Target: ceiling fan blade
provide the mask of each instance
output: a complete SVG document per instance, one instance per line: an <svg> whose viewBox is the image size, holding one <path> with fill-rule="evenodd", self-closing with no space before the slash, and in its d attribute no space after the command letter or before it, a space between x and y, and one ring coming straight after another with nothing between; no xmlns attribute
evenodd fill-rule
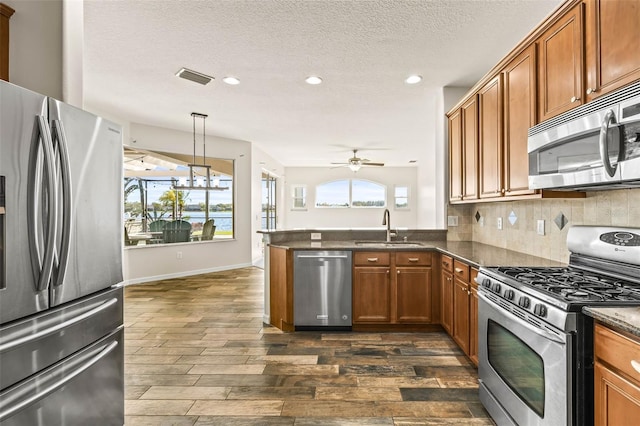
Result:
<svg viewBox="0 0 640 426"><path fill-rule="evenodd" d="M367 162L363 162L362 165L365 166L384 166L384 163L379 163Z"/></svg>
<svg viewBox="0 0 640 426"><path fill-rule="evenodd" d="M350 164L351 163L337 162L332 162L329 164L336 165L345 165L345 166Z"/></svg>

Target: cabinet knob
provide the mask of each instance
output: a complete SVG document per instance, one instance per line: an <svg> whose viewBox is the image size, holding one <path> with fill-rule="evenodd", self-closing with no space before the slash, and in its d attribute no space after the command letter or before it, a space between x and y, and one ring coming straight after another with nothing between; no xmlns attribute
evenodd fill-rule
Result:
<svg viewBox="0 0 640 426"><path fill-rule="evenodd" d="M588 94L588 95L596 92L596 90L591 88L589 88L586 90L586 94Z"/></svg>
<svg viewBox="0 0 640 426"><path fill-rule="evenodd" d="M417 258L409 258L408 261L414 263L419 261L419 259Z"/></svg>
<svg viewBox="0 0 640 426"><path fill-rule="evenodd" d="M580 98L573 96L570 101L572 102L570 103L574 103L580 100Z"/></svg>
<svg viewBox="0 0 640 426"><path fill-rule="evenodd" d="M458 274L463 272L463 269L459 268L456 268L454 269L457 274L458 272Z"/></svg>
<svg viewBox="0 0 640 426"><path fill-rule="evenodd" d="M640 363L638 361L632 360L630 362L633 369L639 373L640 373Z"/></svg>
<svg viewBox="0 0 640 426"><path fill-rule="evenodd" d="M505 189L502 189L501 192L503 195L505 193Z"/></svg>
<svg viewBox="0 0 640 426"><path fill-rule="evenodd" d="M400 274L400 270L397 270L397 274L399 275Z"/></svg>
<svg viewBox="0 0 640 426"><path fill-rule="evenodd" d="M367 258L367 261L370 262L377 262L378 260L378 258Z"/></svg>

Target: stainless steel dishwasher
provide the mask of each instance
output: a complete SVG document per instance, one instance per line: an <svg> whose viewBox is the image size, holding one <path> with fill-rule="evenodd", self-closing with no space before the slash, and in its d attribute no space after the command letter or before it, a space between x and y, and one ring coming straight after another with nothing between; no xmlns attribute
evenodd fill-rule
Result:
<svg viewBox="0 0 640 426"><path fill-rule="evenodd" d="M336 329L351 327L352 323L352 251L294 251L294 325L297 330L312 329L320 327L330 327Z"/></svg>

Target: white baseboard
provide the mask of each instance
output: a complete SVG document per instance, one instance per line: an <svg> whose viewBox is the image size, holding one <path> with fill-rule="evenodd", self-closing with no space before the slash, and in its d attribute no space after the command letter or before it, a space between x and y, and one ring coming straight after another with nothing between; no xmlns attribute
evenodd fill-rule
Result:
<svg viewBox="0 0 640 426"><path fill-rule="evenodd" d="M244 264L228 265L211 268L197 270L187 271L176 273L143 277L124 281L124 286L139 284L175 278L179 278L188 276L204 274L207 273L224 271L254 266L250 263L242 263Z"/></svg>

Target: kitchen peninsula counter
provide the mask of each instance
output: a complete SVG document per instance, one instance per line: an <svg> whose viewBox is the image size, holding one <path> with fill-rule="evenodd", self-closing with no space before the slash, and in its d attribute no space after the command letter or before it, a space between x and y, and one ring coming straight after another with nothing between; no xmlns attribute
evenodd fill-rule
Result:
<svg viewBox="0 0 640 426"><path fill-rule="evenodd" d="M506 249L490 245L475 242L459 241L423 240L425 241L410 240L409 243L420 243L420 246L407 247L401 245L395 246L391 244L383 247L384 240L379 240L382 246L361 245L355 243L362 240L324 241L308 241L288 241L268 243L272 246L293 250L341 250L364 251L436 251L467 263L474 267L507 266L566 266L559 262Z"/></svg>

